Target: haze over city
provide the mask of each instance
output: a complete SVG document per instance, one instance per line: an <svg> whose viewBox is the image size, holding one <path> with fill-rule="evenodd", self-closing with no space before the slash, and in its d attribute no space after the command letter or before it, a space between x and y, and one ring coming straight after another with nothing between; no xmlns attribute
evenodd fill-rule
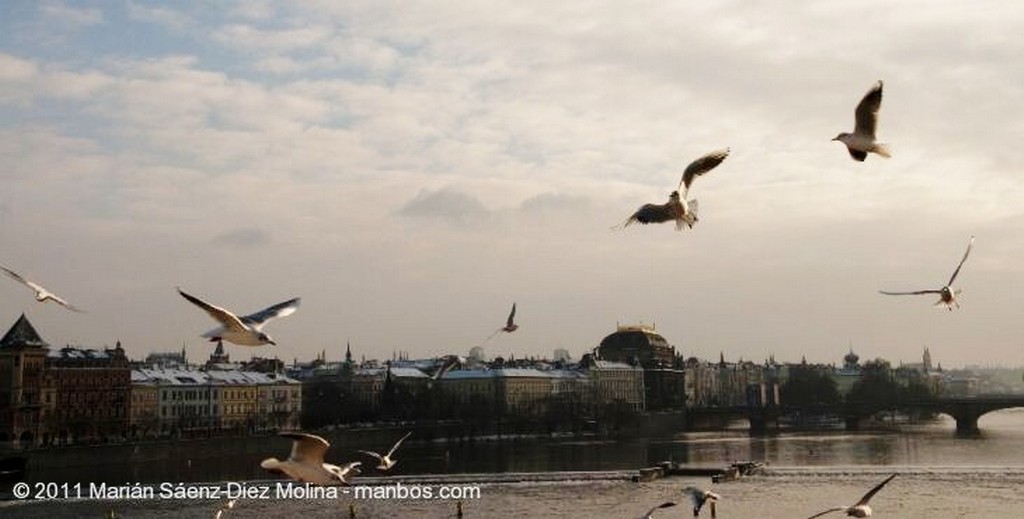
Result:
<svg viewBox="0 0 1024 519"><path fill-rule="evenodd" d="M519 2L515 4L367 2L172 4L127 1L123 3L6 2L0 10L0 263L64 296L87 314L35 303L29 290L0 278L0 325L6 329L24 311L48 343L102 347L120 340L132 358L183 347L203 358L212 347L198 336L216 323L176 293L175 287L242 314L297 296L303 304L295 314L267 326L279 346L226 346L232 355L309 359L325 348L337 360L349 340L357 356L389 358L396 349L417 357L469 351L503 325L511 302L518 303L517 332L497 336L485 346L489 355L546 356L563 347L578 358L621 324L650 323L686 356L838 362L850 345L864 358L918 361L925 345L942 365L1024 364L1020 335L1024 210L1024 81L1018 32L1024 6L976 1L971 7L863 2L819 2L802 6L650 3ZM663 203L691 159L728 145L732 154L691 189L702 205L696 227L676 233L672 224L610 230L646 202ZM886 83L877 136L891 145L893 157L854 162L832 136L852 129L855 104L879 78ZM961 309L934 309L932 296L886 297L876 291L937 288L949 278L972 234L977 242L955 285L964 290Z"/></svg>

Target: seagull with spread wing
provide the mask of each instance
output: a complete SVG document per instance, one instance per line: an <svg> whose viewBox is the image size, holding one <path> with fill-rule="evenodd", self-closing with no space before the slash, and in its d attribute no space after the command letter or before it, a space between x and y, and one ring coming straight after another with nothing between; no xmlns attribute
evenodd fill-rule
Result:
<svg viewBox="0 0 1024 519"><path fill-rule="evenodd" d="M378 470L385 471L390 470L398 461L391 458L391 457L405 439L409 437L412 433L412 430L395 443L393 447L384 455L371 451L360 450L359 452L363 453L378 459L380 464L376 467Z"/></svg>
<svg viewBox="0 0 1024 519"><path fill-rule="evenodd" d="M82 313L84 310L79 309L62 298L50 292L43 287L23 277L17 273L0 265L0 269L8 276L35 291L35 297L38 302L43 302L52 301L70 310Z"/></svg>
<svg viewBox="0 0 1024 519"><path fill-rule="evenodd" d="M201 335L214 342L221 340L244 346L260 346L266 344L276 345L275 341L262 331L262 327L270 320L289 315L295 312L300 303L300 298L296 298L274 305L255 313L240 317L229 311L203 301L178 289L179 293L186 299L204 310L212 317L221 323L220 327L209 331Z"/></svg>
<svg viewBox="0 0 1024 519"><path fill-rule="evenodd" d="M863 162L866 158L868 153L873 153L886 158L892 157L887 145L876 141L876 131L878 120L878 114L882 98L883 83L880 79L868 92L860 102L855 111L855 129L853 133L840 133L832 141L839 141L847 146L849 154L854 160Z"/></svg>
<svg viewBox="0 0 1024 519"><path fill-rule="evenodd" d="M268 471L283 474L295 481L320 485L350 485L349 479L361 473L358 467L362 464L358 461L339 466L324 462L324 456L330 445L324 438L309 433L293 432L282 432L278 435L293 440L292 448L289 458L283 461L273 458L268 458L262 461L260 466Z"/></svg>
<svg viewBox="0 0 1024 519"><path fill-rule="evenodd" d="M642 206L625 221L619 228L624 228L636 222L641 224L662 223L675 219L677 230L682 230L684 225L691 229L698 220L698 204L696 199L686 201L686 196L691 185L696 178L708 172L718 166L728 156L730 149L724 148L709 153L691 162L684 171L678 189L672 192L667 203L661 205L653 204L646 204ZM683 188L682 194L678 191Z"/></svg>
<svg viewBox="0 0 1024 519"><path fill-rule="evenodd" d="M960 307L959 301L962 290L955 290L951 288L963 265L971 251L974 241L974 236L971 236L967 248L963 257L946 285L938 289L911 291L906 292L878 291L882 294L889 295L914 295L937 294L940 299L935 304L936 306L944 304L952 312L953 306Z"/></svg>
<svg viewBox="0 0 1024 519"><path fill-rule="evenodd" d="M511 333L515 331L519 328L519 325L515 323L516 307L516 303L514 302L504 327L498 329L489 336L481 345L485 344L501 332Z"/></svg>
<svg viewBox="0 0 1024 519"><path fill-rule="evenodd" d="M816 514L807 519L812 519L833 512L844 512L847 516L859 518L871 517L872 510L868 503L872 497L894 478L898 474L892 474L865 494L857 503L851 506L840 506L832 508Z"/></svg>
<svg viewBox="0 0 1024 519"><path fill-rule="evenodd" d="M712 518L716 517L716 501L722 497L719 494L692 486L683 489L683 494L689 497L693 506L693 516L698 517L701 509L706 503L709 504L710 512Z"/></svg>

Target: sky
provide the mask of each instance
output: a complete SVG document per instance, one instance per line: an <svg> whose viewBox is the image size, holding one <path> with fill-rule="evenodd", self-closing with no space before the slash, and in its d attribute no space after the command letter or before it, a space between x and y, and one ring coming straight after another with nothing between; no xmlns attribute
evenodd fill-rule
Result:
<svg viewBox="0 0 1024 519"><path fill-rule="evenodd" d="M300 311L265 327L278 346L226 346L233 359L261 356L307 360L326 349L328 360L339 360L348 342L357 358L389 358L398 350L417 358L469 351L502 325L514 301L520 330L487 341L487 356L548 357L559 347L578 358L622 324L650 324L687 357L839 363L850 346L863 358L919 363L924 346L944 365L1024 365L1021 319L1024 278L1024 42L1024 5L1000 1L946 2L816 1L787 4L736 2L424 1L0 2L0 262L88 311L80 314L35 302L29 289L0 278L0 328L24 313L52 346L107 347L120 340L131 358L186 347L191 359L204 359L212 347L198 336L216 323L174 291L176 287L243 315L293 297L303 297ZM689 161L724 146L733 150L723 164L694 183L689 194L700 201L700 223L679 233L671 223L612 230L643 203L664 203ZM885 83L877 137L891 145L893 157L854 162L833 136L853 128L853 107L878 79ZM947 281L973 234L977 242L955 285L963 290L963 307L952 312L932 307L932 296L885 297L876 291L939 288Z"/></svg>

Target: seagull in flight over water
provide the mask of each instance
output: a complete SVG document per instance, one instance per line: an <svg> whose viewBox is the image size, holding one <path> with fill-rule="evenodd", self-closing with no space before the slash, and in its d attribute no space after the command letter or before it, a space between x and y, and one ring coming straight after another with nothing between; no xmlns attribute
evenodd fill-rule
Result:
<svg viewBox="0 0 1024 519"><path fill-rule="evenodd" d="M667 203L661 205L653 204L646 204L642 206L622 224L616 228L622 229L636 222L643 224L660 223L675 220L677 230L682 230L684 225L691 229L698 220L698 204L696 199L686 200L689 188L695 179L718 166L728 156L730 149L724 148L709 153L695 160L686 167L677 190L672 192ZM682 194L678 191L683 188Z"/></svg>
<svg viewBox="0 0 1024 519"><path fill-rule="evenodd" d="M692 486L683 489L683 494L689 497L693 505L693 516L698 517L700 511L705 504L710 501L709 507L712 518L716 517L716 509L715 505L717 500L721 498L719 494Z"/></svg>
<svg viewBox="0 0 1024 519"><path fill-rule="evenodd" d="M951 312L954 305L959 309L959 297L962 290L953 290L951 287L971 251L974 241L974 236L971 236L965 254L950 278L946 285L938 289L903 292L879 291L881 293L887 295L913 295L938 294L940 298L935 304L935 306L944 304Z"/></svg>
<svg viewBox="0 0 1024 519"><path fill-rule="evenodd" d="M350 478L359 474L361 462L353 462L340 466L324 462L324 455L330 445L323 437L300 432L283 432L278 435L293 440L291 453L287 460L281 461L275 458L268 458L262 461L260 466L269 471L283 474L296 481L321 485L350 485Z"/></svg>
<svg viewBox="0 0 1024 519"><path fill-rule="evenodd" d="M186 299L204 310L212 317L221 323L221 327L204 333L202 337L209 338L212 343L221 339L236 344L246 346L260 346L266 344L277 345L266 333L262 332L262 328L268 321L294 313L300 304L300 298L295 298L269 307L247 316L240 317L229 311L203 301L184 292L178 287L178 292Z"/></svg>
<svg viewBox="0 0 1024 519"><path fill-rule="evenodd" d="M28 287L35 291L35 297L38 302L52 301L72 311L83 313L85 311L76 307L57 295L50 292L43 287L23 277L17 273L1 265L0 268L6 275Z"/></svg>
<svg viewBox="0 0 1024 519"><path fill-rule="evenodd" d="M844 512L847 516L861 518L870 517L872 514L872 510L868 503L871 498L898 474L892 474L865 494L857 503L851 506L841 506L829 509L811 516L807 519L812 519L835 511Z"/></svg>
<svg viewBox="0 0 1024 519"><path fill-rule="evenodd" d="M651 508L648 512L639 519L653 519L653 514L659 509L673 507L677 504L673 502L666 502Z"/></svg>
<svg viewBox="0 0 1024 519"><path fill-rule="evenodd" d="M883 83L880 79L864 97L857 106L855 113L855 129L853 133L841 133L831 140L841 142L846 145L849 153L854 160L863 162L869 152L887 158L892 157L887 145L876 141L876 131L878 120L878 114L882 98Z"/></svg>
<svg viewBox="0 0 1024 519"><path fill-rule="evenodd" d="M391 457L405 439L409 437L412 433L412 431L410 431L395 443L393 447L383 456L376 452L360 450L359 452L363 453L376 458L379 460L379 464L376 468L379 470L384 471L390 470L397 462L397 460L393 460Z"/></svg>

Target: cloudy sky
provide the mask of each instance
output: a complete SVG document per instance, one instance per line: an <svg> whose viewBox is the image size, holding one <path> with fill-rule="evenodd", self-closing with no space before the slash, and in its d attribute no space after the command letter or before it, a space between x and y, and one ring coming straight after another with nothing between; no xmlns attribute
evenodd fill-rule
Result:
<svg viewBox="0 0 1024 519"><path fill-rule="evenodd" d="M512 301L518 302L520 330L487 343L488 355L547 356L557 347L579 356L622 323L648 322L688 356L839 362L850 344L863 357L917 362L925 345L942 364L1024 364L1021 317L1024 282L1024 43L1019 36L1024 6L1006 2L810 2L799 4L716 2L358 2L11 2L0 6L0 262L88 309L85 315L34 302L29 291L10 280L0 283L0 328L25 312L47 342L100 347L120 339L133 358L186 346L194 359L210 350L200 337L214 322L175 293L175 286L243 314L295 296L304 298L301 311L266 328L280 345L256 350L230 345L234 359L260 355L307 359L324 348L336 360L349 340L357 356L388 357L397 349L418 357L469 350L502 325ZM695 229L676 232L671 224L610 230L644 202L664 203L689 160L727 145L733 152L720 167L693 184L703 217ZM894 158L854 162L832 136L852 129L855 104L879 78L886 82L878 137L891 144ZM886 297L876 291L938 288L949 278L972 233L978 241L959 278L965 305L955 313L933 308L931 296Z"/></svg>

